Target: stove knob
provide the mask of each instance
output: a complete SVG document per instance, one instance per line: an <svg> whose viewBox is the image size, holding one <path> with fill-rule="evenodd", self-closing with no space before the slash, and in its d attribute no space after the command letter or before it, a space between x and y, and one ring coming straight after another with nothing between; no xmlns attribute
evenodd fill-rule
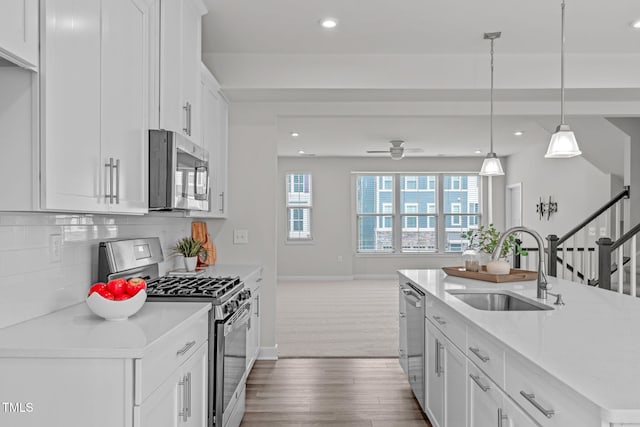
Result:
<svg viewBox="0 0 640 427"><path fill-rule="evenodd" d="M230 310L230 308L228 304L225 304L223 307L223 312L226 316Z"/></svg>

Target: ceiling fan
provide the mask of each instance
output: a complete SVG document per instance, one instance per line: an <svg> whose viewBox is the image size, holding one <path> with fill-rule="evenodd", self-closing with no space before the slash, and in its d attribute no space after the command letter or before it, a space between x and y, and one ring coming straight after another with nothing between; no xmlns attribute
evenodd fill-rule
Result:
<svg viewBox="0 0 640 427"><path fill-rule="evenodd" d="M366 153L389 153L391 158L391 159L398 160L403 158L405 152L418 153L425 151L421 148L405 148L404 145L405 141L401 140L390 140L391 147L386 150L367 150Z"/></svg>

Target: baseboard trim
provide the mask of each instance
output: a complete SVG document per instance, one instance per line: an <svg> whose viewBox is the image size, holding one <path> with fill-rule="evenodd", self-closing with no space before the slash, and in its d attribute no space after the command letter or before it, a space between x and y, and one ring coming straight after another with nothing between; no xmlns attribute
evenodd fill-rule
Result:
<svg viewBox="0 0 640 427"><path fill-rule="evenodd" d="M275 346L271 347L260 347L260 350L257 359L260 360L278 360L278 350L277 352L278 345L276 344Z"/></svg>
<svg viewBox="0 0 640 427"><path fill-rule="evenodd" d="M354 280L354 275L336 276L321 276L317 275L315 276L278 276L278 281L337 281Z"/></svg>

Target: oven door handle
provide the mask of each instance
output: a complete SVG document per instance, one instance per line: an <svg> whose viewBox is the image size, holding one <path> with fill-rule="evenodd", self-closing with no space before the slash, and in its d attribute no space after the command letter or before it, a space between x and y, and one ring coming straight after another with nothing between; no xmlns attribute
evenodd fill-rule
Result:
<svg viewBox="0 0 640 427"><path fill-rule="evenodd" d="M235 330L243 326L243 324L246 329L250 315L250 311L246 310L246 308L243 308L244 312L241 316L229 322L229 324L225 323L224 328L224 335L225 337Z"/></svg>

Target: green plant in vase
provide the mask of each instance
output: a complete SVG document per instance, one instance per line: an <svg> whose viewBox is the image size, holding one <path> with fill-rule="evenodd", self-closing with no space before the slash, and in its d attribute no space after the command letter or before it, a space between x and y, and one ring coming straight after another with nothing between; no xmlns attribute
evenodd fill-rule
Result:
<svg viewBox="0 0 640 427"><path fill-rule="evenodd" d="M187 271L194 271L197 264L198 256L204 252L203 246L203 242L192 237L186 237L178 241L178 243L174 246L173 251L183 256L184 258L185 267Z"/></svg>
<svg viewBox="0 0 640 427"><path fill-rule="evenodd" d="M495 227L493 223L487 226L481 225L477 229L468 231L461 233L461 238L465 239L469 241L469 246L477 249L480 253L485 254L485 259L487 264L491 261L491 257L496 247L501 234ZM515 234L510 234L501 247L499 258L504 259L514 253L525 256L529 253L517 243Z"/></svg>

